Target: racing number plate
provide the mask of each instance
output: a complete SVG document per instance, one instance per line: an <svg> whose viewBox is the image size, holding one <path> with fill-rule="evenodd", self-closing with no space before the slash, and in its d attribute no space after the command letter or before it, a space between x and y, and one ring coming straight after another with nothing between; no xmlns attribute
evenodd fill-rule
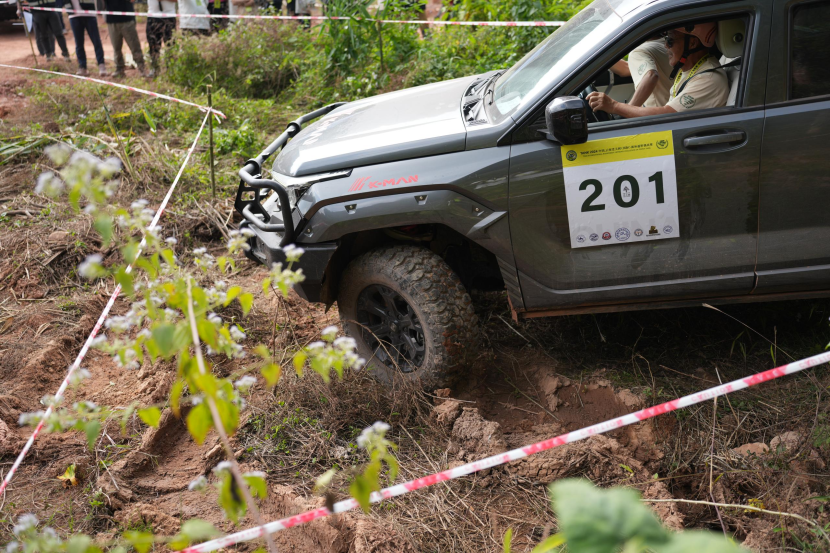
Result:
<svg viewBox="0 0 830 553"><path fill-rule="evenodd" d="M561 150L571 244L571 248L577 248L675 238L679 238L677 188L674 153L671 130L587 142L579 145L563 146Z"/></svg>

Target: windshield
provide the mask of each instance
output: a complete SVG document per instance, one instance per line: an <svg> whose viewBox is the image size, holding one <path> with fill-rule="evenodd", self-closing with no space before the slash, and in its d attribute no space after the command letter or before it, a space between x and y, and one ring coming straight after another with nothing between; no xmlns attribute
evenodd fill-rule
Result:
<svg viewBox="0 0 830 553"><path fill-rule="evenodd" d="M593 47L623 22L623 16L646 2L633 0L596 0L548 37L500 77L495 84L493 103L499 119L514 112L526 98L535 96L536 92L549 89L552 81L560 72L563 64L570 64L576 56L580 56Z"/></svg>

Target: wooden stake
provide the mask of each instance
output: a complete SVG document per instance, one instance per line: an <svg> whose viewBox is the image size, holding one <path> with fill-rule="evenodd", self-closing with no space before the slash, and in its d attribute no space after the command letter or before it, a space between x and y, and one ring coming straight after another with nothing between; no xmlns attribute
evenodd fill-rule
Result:
<svg viewBox="0 0 830 553"><path fill-rule="evenodd" d="M207 85L208 106L210 111L208 119L209 131L209 159L210 165L211 187L212 195L215 200L216 196L215 180L214 165L214 150L213 127L212 95L212 85Z"/></svg>
<svg viewBox="0 0 830 553"><path fill-rule="evenodd" d="M28 27L26 23L25 13L22 8L20 1L21 0L17 0L18 10L23 18L23 24L24 30L28 39L30 43L30 47L34 58L36 67L39 67L39 64L37 56L35 53L34 44L33 46L32 38L29 32Z"/></svg>

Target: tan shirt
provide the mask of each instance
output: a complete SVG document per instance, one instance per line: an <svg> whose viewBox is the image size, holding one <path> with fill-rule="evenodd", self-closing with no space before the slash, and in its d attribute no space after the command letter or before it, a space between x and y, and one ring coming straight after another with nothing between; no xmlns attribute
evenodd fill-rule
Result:
<svg viewBox="0 0 830 553"><path fill-rule="evenodd" d="M705 109L725 106L729 95L729 85L725 70L720 70L702 74L698 73L721 66L718 60L710 56L699 68L696 74L683 89L678 98L674 97L666 104L678 112L683 112L694 109ZM679 89L689 77L689 72L683 72L677 87Z"/></svg>
<svg viewBox="0 0 830 553"><path fill-rule="evenodd" d="M645 102L643 107L662 107L668 104L672 82L670 76L673 69L669 62L669 54L662 41L647 41L630 52L628 59L629 67L635 87L639 87L642 79L649 71L655 71L658 76L658 82L653 92Z"/></svg>

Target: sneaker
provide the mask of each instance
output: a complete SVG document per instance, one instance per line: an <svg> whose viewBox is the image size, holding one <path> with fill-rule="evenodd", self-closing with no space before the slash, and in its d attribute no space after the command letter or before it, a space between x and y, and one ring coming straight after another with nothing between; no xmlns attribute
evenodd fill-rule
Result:
<svg viewBox="0 0 830 553"><path fill-rule="evenodd" d="M125 76L125 72L123 68L118 68L110 75L114 78L124 78Z"/></svg>
<svg viewBox="0 0 830 553"><path fill-rule="evenodd" d="M85 68L79 68L76 73L76 75L81 76L87 76L89 75L89 71Z"/></svg>
<svg viewBox="0 0 830 553"><path fill-rule="evenodd" d="M104 77L109 76L109 72L107 71L106 64L99 64L98 67L98 75L102 77Z"/></svg>

